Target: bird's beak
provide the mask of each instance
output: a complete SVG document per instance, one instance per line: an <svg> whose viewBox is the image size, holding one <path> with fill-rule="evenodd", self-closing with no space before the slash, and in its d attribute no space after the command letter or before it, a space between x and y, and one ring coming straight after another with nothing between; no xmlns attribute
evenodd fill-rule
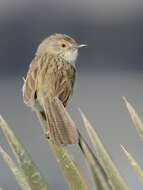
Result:
<svg viewBox="0 0 143 190"><path fill-rule="evenodd" d="M86 44L81 44L77 46L77 48L81 48L87 46Z"/></svg>

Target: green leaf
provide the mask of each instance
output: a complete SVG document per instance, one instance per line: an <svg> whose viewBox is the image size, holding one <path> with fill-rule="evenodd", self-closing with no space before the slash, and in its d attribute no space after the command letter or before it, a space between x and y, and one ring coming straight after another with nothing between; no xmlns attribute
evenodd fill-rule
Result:
<svg viewBox="0 0 143 190"><path fill-rule="evenodd" d="M58 163L59 163L65 177L65 179L66 179L69 186L69 189L74 190L88 190L88 188L82 176L81 176L79 171L77 167L73 161L71 160L70 156L66 150L65 149L65 148L60 147L56 145L51 144L51 147L55 153Z"/></svg>
<svg viewBox="0 0 143 190"><path fill-rule="evenodd" d="M95 149L96 153L96 155L100 163L104 169L108 178L111 183L113 189L116 190L128 190L128 188L125 182L119 173L116 167L108 154L103 145L100 139L97 134L93 128L90 123L82 112L80 110L80 113L82 117L84 124L85 127L87 131Z"/></svg>
<svg viewBox="0 0 143 190"><path fill-rule="evenodd" d="M121 145L121 147L128 159L128 160L130 163L135 172L137 173L139 178L142 183L143 183L143 171L139 165L129 152Z"/></svg>
<svg viewBox="0 0 143 190"><path fill-rule="evenodd" d="M89 146L80 134L80 138L79 145L88 164L91 170L93 177L94 180L97 188L97 190L112 190L112 187L108 179L108 177L105 172L103 168L96 157L92 151Z"/></svg>
<svg viewBox="0 0 143 190"><path fill-rule="evenodd" d="M27 179L28 183L30 186L32 190L39 190L39 189L43 190L47 190L49 189L47 184L45 180L41 175L38 170L37 166L36 165L33 161L30 156L24 148L23 146L18 139L14 134L11 129L10 129L8 125L2 117L1 115L0 117L0 127L2 130L13 152L17 160L19 165Z"/></svg>
<svg viewBox="0 0 143 190"><path fill-rule="evenodd" d="M27 182L27 178L26 180L25 176L21 170L14 162L10 156L5 152L1 146L0 147L0 153L2 156L4 160L7 164L15 176L16 179L18 184L19 184L22 190L32 190Z"/></svg>
<svg viewBox="0 0 143 190"><path fill-rule="evenodd" d="M66 149L64 147L53 144L49 139L49 142L50 146L56 157L58 164L59 162L60 168L61 168L65 178L68 184L70 190L87 190L89 189L86 184L84 178L81 176L79 171L77 167L73 161L72 160ZM38 118L40 122L44 132L45 133L47 129L47 124L43 118L42 118L39 110L37 108L36 113ZM67 113L65 109L66 115ZM64 115L63 116L64 118Z"/></svg>
<svg viewBox="0 0 143 190"><path fill-rule="evenodd" d="M124 96L123 99L125 103L131 118L134 125L135 126L138 133L142 141L143 141L143 124L140 118L133 107L127 100Z"/></svg>

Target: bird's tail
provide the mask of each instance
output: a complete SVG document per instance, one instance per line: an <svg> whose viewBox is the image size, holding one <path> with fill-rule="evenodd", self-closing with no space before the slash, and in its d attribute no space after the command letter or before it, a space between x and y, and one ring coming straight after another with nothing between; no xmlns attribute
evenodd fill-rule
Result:
<svg viewBox="0 0 143 190"><path fill-rule="evenodd" d="M65 146L69 144L74 144L78 143L79 137L76 127L73 121L66 110L65 109L61 101L57 98L53 98L52 100L48 101L44 101L44 107L46 118L48 124L49 132L49 136L53 143L60 145L64 145Z"/></svg>

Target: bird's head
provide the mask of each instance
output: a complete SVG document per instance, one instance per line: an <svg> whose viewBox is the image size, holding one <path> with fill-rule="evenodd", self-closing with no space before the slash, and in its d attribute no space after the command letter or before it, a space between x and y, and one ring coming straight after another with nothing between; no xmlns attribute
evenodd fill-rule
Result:
<svg viewBox="0 0 143 190"><path fill-rule="evenodd" d="M78 54L78 49L87 45L82 44L80 45L72 38L71 37L64 34L53 34L47 38L40 44L38 48L37 53L39 53L39 54L47 52L47 53L55 55L59 55L67 61L71 63L74 63L76 61Z"/></svg>

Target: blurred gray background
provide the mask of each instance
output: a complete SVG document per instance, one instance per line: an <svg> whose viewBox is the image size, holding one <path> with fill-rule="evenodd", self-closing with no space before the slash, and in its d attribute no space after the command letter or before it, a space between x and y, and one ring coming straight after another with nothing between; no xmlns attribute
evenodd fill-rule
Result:
<svg viewBox="0 0 143 190"><path fill-rule="evenodd" d="M120 148L120 144L124 145L133 155L138 162L143 166L143 146L132 124L121 97L126 96L132 103L143 118L143 24L143 0L92 0L51 0L24 0L0 0L0 112L5 118L31 154L39 167L41 172L54 190L66 190L67 187L48 145L43 135L37 119L32 111L23 104L21 90L23 82L21 77L25 76L38 44L47 36L55 32L68 34L75 38L78 42L88 44L88 47L81 49L77 64L78 75L74 95L68 109L81 132L87 137L86 133L82 125L82 121L78 112L78 106L82 109L90 120L96 129L108 151L131 189L137 190L142 189L141 184L132 170ZM19 186L16 183L15 179L3 161L0 156L0 186L5 190L18 190ZM84 166L82 155L76 146L72 148L74 153L74 158L83 172L87 173L87 169ZM0 132L0 143L11 155L11 153L2 134ZM84 174L92 190L94 189L90 180L91 176Z"/></svg>

